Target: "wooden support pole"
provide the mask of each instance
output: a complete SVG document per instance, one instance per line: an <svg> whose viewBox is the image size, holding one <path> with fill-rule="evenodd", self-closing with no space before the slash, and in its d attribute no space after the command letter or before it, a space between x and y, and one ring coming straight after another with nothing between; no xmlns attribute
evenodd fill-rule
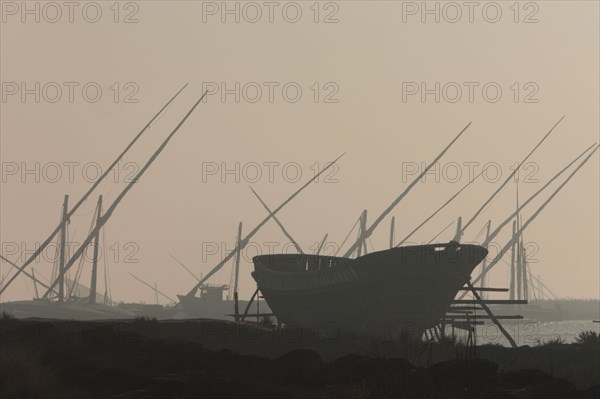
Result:
<svg viewBox="0 0 600 399"><path fill-rule="evenodd" d="M482 273L481 287L485 287L486 285L486 277L487 277L485 272L487 263L487 255L483 260L482 264L482 268L481 275ZM489 238L491 224L491 220L488 220L486 228L486 237L484 242L487 242L488 236ZM482 295L483 298L487 298L487 293L483 292Z"/></svg>
<svg viewBox="0 0 600 399"><path fill-rule="evenodd" d="M244 313L241 318L241 321L244 321L247 315L251 305L259 291L258 288L257 288L253 294L245 309Z"/></svg>
<svg viewBox="0 0 600 399"><path fill-rule="evenodd" d="M321 242L317 250L316 256L320 255L320 253L323 247L324 246L328 236L328 233L326 233Z"/></svg>
<svg viewBox="0 0 600 399"><path fill-rule="evenodd" d="M94 236L93 260L92 267L91 279L89 297L89 303L96 303L97 281L97 273L98 255L100 243L100 230L97 230ZM101 222L102 208L102 195L100 195L98 201L97 207L97 211L96 224L99 224Z"/></svg>
<svg viewBox="0 0 600 399"><path fill-rule="evenodd" d="M486 304L481 298L477 292L472 285L469 280L467 283L472 290L473 295L480 306L481 306L507 339L513 348L517 347L516 343L510 334L506 331L502 325L494 315Z"/></svg>
<svg viewBox="0 0 600 399"><path fill-rule="evenodd" d="M516 242L512 243L511 251L511 255L510 276L510 287L509 296L510 300L514 300L515 298L515 260L516 256L515 249ZM513 239L516 234L516 221L513 221Z"/></svg>
<svg viewBox="0 0 600 399"><path fill-rule="evenodd" d="M37 282L35 278L35 272L33 268L32 269L32 274L34 277L33 281L34 285L35 292L36 298L37 299L39 299L39 294L37 284Z"/></svg>
<svg viewBox="0 0 600 399"><path fill-rule="evenodd" d="M517 285L516 289L517 293L517 299L521 299L523 298L522 293L522 260L521 247L520 242L517 242L516 245L517 250L516 255L516 270L517 282L516 280Z"/></svg>
<svg viewBox="0 0 600 399"><path fill-rule="evenodd" d="M366 238L366 222L367 210L365 209L362 213L360 218L359 233L357 251L357 257L360 257L362 255L364 247L364 243Z"/></svg>
<svg viewBox="0 0 600 399"><path fill-rule="evenodd" d="M521 255L522 273L523 299L527 300L528 298L528 278L527 267L526 258L525 247L522 242L521 247Z"/></svg>
<svg viewBox="0 0 600 399"><path fill-rule="evenodd" d="M235 261L234 284L234 304L235 322L239 322L239 315L238 292L239 268L241 256L241 252L240 250L242 243L242 222L240 222L238 227L237 248L237 252Z"/></svg>

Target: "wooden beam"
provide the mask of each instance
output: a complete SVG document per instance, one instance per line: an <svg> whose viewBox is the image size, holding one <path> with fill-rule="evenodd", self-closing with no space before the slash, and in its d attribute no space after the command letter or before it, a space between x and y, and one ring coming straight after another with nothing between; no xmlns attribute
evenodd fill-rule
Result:
<svg viewBox="0 0 600 399"><path fill-rule="evenodd" d="M470 315L468 316L469 320L482 319L491 319L495 318L499 320L516 320L525 318L521 315L493 315L495 316L491 317L488 315ZM464 316L455 316L451 315L446 317L449 320L465 320L468 318Z"/></svg>
<svg viewBox="0 0 600 399"><path fill-rule="evenodd" d="M97 230L94 236L93 259L92 264L92 268L88 301L93 304L96 303L97 285L97 273L98 257L100 242L100 230ZM97 207L96 224L100 223L101 219L102 211L102 195L100 195L98 200Z"/></svg>
<svg viewBox="0 0 600 399"><path fill-rule="evenodd" d="M259 291L258 287L253 294L245 309L244 313L241 318L241 321L244 321L247 316L251 305Z"/></svg>
<svg viewBox="0 0 600 399"><path fill-rule="evenodd" d="M529 302L526 300L499 300L495 299L485 300L462 300L458 299L460 300L454 300L450 303L455 304L474 304L472 303L481 304L490 304L495 305L504 304L502 305L511 304L526 304Z"/></svg>
<svg viewBox="0 0 600 399"><path fill-rule="evenodd" d="M235 258L234 285L234 303L235 321L238 322L239 320L239 315L238 292L239 267L240 264L241 252L239 249ZM242 244L242 222L240 222L238 228L237 245L238 249Z"/></svg>
<svg viewBox="0 0 600 399"><path fill-rule="evenodd" d="M470 306L451 306L447 309L450 310L471 310L469 311L478 310L483 310L481 307L477 306L476 307Z"/></svg>
<svg viewBox="0 0 600 399"><path fill-rule="evenodd" d="M478 302L488 314L492 320L504 335L507 339L513 348L517 347L516 343L512 337L504 328L500 322L494 316L490 309L486 306L486 301L483 301L477 292L469 280L467 283L472 290L473 295ZM488 303L492 301L487 301Z"/></svg>
<svg viewBox="0 0 600 399"><path fill-rule="evenodd" d="M509 292L509 288L502 288L482 287L474 287L474 289L478 291L497 292ZM472 291L467 287L463 287L459 289L461 290L459 291Z"/></svg>

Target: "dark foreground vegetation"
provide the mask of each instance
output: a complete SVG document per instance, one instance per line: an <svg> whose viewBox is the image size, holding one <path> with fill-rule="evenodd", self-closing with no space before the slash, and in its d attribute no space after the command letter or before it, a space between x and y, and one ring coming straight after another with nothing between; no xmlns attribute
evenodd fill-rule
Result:
<svg viewBox="0 0 600 399"><path fill-rule="evenodd" d="M559 341L515 349L493 346L469 347L459 343L399 345L391 342L378 343L355 339L334 337L326 332L282 331L250 324L238 325L231 323L205 320L185 321L159 321L149 320L90 322L35 320L22 321L6 318L0 320L0 398L221 398L244 397L275 398L559 398L600 398L600 344L596 333L582 334L577 344L564 344Z"/></svg>

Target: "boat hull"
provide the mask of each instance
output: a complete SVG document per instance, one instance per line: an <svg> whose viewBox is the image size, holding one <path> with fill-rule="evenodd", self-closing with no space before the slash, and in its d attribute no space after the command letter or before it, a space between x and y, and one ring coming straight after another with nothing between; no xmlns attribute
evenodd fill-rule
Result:
<svg viewBox="0 0 600 399"><path fill-rule="evenodd" d="M396 339L399 333L409 339L420 337L424 329L432 325L442 317L460 288L469 280L471 272L488 253L483 247L471 245L441 244L398 248L373 253L354 259L306 255L267 255L254 258L255 269L252 274L266 300L279 322L300 327Z"/></svg>

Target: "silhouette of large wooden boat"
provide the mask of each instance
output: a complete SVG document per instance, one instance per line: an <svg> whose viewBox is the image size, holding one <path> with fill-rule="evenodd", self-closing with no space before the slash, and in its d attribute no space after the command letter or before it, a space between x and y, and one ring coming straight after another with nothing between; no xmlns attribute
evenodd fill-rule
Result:
<svg viewBox="0 0 600 399"><path fill-rule="evenodd" d="M444 314L453 299L464 284L469 281L471 272L484 259L488 252L483 246L451 243L445 244L406 246L371 253L355 258L291 254L264 255L253 258L255 269L252 274L261 292L280 323L302 327L327 330L336 329L342 332L364 335L389 337L391 333L420 336L424 329L436 323Z"/></svg>

